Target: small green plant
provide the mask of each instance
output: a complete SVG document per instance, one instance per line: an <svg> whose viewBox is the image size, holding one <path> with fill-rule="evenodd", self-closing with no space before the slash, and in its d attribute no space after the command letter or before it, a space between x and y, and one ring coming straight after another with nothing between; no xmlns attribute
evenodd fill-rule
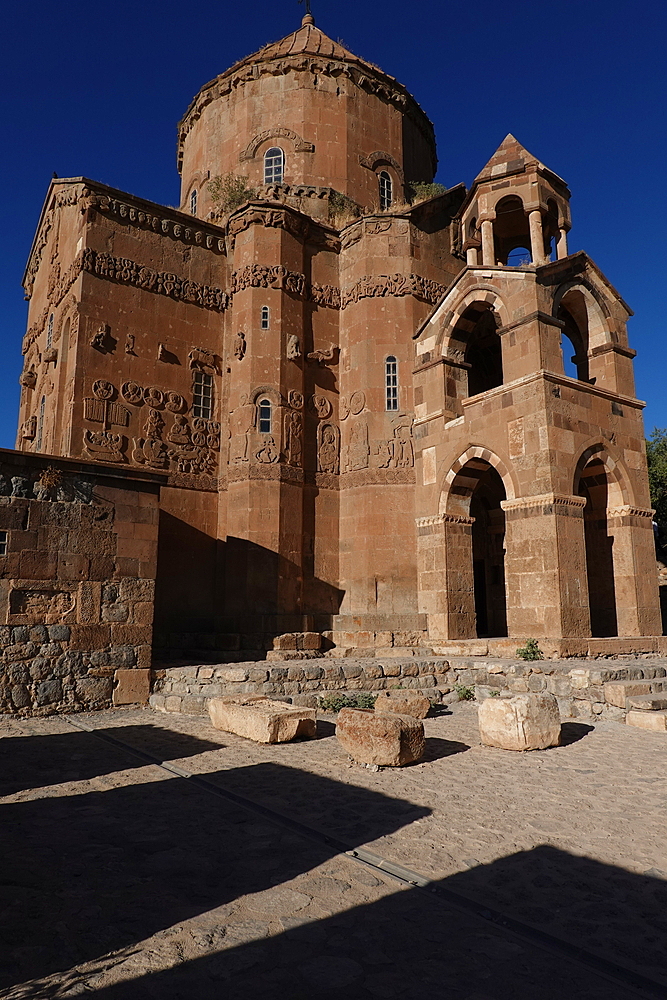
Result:
<svg viewBox="0 0 667 1000"><path fill-rule="evenodd" d="M455 684L454 689L458 697L459 701L467 701L474 700L475 694L473 686L468 686L461 684Z"/></svg>
<svg viewBox="0 0 667 1000"><path fill-rule="evenodd" d="M489 691L489 697L499 697L500 695L500 691L495 689Z"/></svg>
<svg viewBox="0 0 667 1000"><path fill-rule="evenodd" d="M444 185L438 183L418 182L412 182L408 185L411 196L412 204L422 202L446 193L447 189Z"/></svg>
<svg viewBox="0 0 667 1000"><path fill-rule="evenodd" d="M230 173L223 176L219 175L213 178L208 185L208 190L218 211L223 214L229 214L257 195L256 189L249 187L247 177Z"/></svg>
<svg viewBox="0 0 667 1000"><path fill-rule="evenodd" d="M319 709L325 713L336 714L343 708L373 709L378 696L363 692L355 695L333 694L319 697L318 702Z"/></svg>
<svg viewBox="0 0 667 1000"><path fill-rule="evenodd" d="M544 659L544 653L540 650L537 639L530 638L526 640L525 646L516 649L516 656L526 661L532 661Z"/></svg>
<svg viewBox="0 0 667 1000"><path fill-rule="evenodd" d="M357 203L347 196L335 190L332 190L329 197L329 212L330 220L341 229L358 217L361 213L360 209Z"/></svg>

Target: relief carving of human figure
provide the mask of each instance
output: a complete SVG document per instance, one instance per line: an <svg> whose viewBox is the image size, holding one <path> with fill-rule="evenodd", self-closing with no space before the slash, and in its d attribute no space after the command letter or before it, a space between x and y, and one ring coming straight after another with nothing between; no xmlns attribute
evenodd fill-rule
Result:
<svg viewBox="0 0 667 1000"><path fill-rule="evenodd" d="M292 411L286 416L285 425L286 454L289 465L301 467L302 451L302 419L299 413Z"/></svg>
<svg viewBox="0 0 667 1000"><path fill-rule="evenodd" d="M250 438L255 425L256 409L255 404L250 401L248 395L242 395L240 404L232 413L230 417L230 434L231 438L230 451L230 461L235 463L248 462L249 456Z"/></svg>
<svg viewBox="0 0 667 1000"><path fill-rule="evenodd" d="M348 471L354 471L368 468L369 460L368 425L366 419L358 419L353 422L351 431L348 449Z"/></svg>

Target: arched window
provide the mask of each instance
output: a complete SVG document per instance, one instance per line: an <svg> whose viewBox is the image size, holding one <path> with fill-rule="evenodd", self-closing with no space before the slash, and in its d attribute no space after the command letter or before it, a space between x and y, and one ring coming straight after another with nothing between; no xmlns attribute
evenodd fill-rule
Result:
<svg viewBox="0 0 667 1000"><path fill-rule="evenodd" d="M39 410L37 434L36 438L35 449L36 451L40 451L42 446L45 411L45 396L41 397Z"/></svg>
<svg viewBox="0 0 667 1000"><path fill-rule="evenodd" d="M258 426L259 432L268 434L271 433L272 427L272 409L270 400L263 398L258 402Z"/></svg>
<svg viewBox="0 0 667 1000"><path fill-rule="evenodd" d="M285 157L282 149L278 147L272 147L266 151L264 158L264 184L280 184L283 180Z"/></svg>
<svg viewBox="0 0 667 1000"><path fill-rule="evenodd" d="M508 253L507 262L507 266L518 267L528 265L532 262L532 258L530 250L525 247L517 247Z"/></svg>
<svg viewBox="0 0 667 1000"><path fill-rule="evenodd" d="M48 320L47 330L46 345L47 349L51 347L53 339L54 319L54 315L55 314L51 313Z"/></svg>
<svg viewBox="0 0 667 1000"><path fill-rule="evenodd" d="M397 359L393 356L386 357L385 368L386 402L386 411L394 411L398 410L398 388Z"/></svg>
<svg viewBox="0 0 667 1000"><path fill-rule="evenodd" d="M213 414L213 377L211 374L195 370L193 384L193 406L192 411L194 417L200 417L206 419L211 419Z"/></svg>
<svg viewBox="0 0 667 1000"><path fill-rule="evenodd" d="M270 312L268 306L261 307L260 323L260 327L263 331L269 329L270 323Z"/></svg>
<svg viewBox="0 0 667 1000"><path fill-rule="evenodd" d="M192 215L196 215L197 209L197 190L196 188L191 191L190 198L190 212Z"/></svg>
<svg viewBox="0 0 667 1000"><path fill-rule="evenodd" d="M378 174L379 192L380 210L386 210L392 205L392 180L390 174L384 170Z"/></svg>

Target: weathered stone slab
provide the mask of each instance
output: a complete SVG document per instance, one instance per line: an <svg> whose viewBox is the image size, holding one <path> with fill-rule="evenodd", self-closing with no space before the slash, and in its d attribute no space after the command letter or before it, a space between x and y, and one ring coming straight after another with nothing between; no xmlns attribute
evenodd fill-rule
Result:
<svg viewBox="0 0 667 1000"><path fill-rule="evenodd" d="M369 710L344 708L339 713L337 722L336 735L341 744L353 758L361 763L382 766L398 767L420 760L424 752L425 744L423 722L410 716L376 712Z"/></svg>
<svg viewBox="0 0 667 1000"><path fill-rule="evenodd" d="M406 689L380 690L375 703L375 713L387 712L402 715L406 715L418 719L426 718L431 706L429 699L417 691Z"/></svg>
<svg viewBox="0 0 667 1000"><path fill-rule="evenodd" d="M479 721L480 737L483 744L500 748L519 751L546 748L559 745L561 728L557 699L551 694L546 693L532 694L527 693L516 695L510 698L488 698L479 705Z"/></svg>
<svg viewBox="0 0 667 1000"><path fill-rule="evenodd" d="M656 731L667 731L667 712L663 711L653 711L649 712L641 710L630 710L626 716L626 724L644 729Z"/></svg>
<svg viewBox="0 0 667 1000"><path fill-rule="evenodd" d="M214 698L209 701L209 713L213 727L262 743L278 743L287 742L298 737L314 737L316 732L316 715L315 710L300 706L296 707L284 702L273 701L263 696L252 696L245 696Z"/></svg>
<svg viewBox="0 0 667 1000"><path fill-rule="evenodd" d="M114 676L113 705L147 703L150 695L150 669L116 669Z"/></svg>
<svg viewBox="0 0 667 1000"><path fill-rule="evenodd" d="M604 684L604 694L606 702L617 707L622 708L626 708L626 699L630 697L649 694L651 690L651 685L650 681L636 681L612 681Z"/></svg>

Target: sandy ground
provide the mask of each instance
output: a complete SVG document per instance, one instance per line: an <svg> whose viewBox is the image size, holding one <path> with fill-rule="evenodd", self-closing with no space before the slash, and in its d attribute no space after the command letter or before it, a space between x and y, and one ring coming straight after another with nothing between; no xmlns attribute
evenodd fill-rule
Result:
<svg viewBox="0 0 667 1000"><path fill-rule="evenodd" d="M427 750L425 760L408 768L371 771L352 762L335 738L332 717L320 720L318 740L275 746L260 746L212 728L208 719L120 709L75 718L125 746L118 746L75 728L64 718L0 722L0 835L2 844L0 998L61 997L95 993L100 1000L277 998L289 1000L439 997L460 1000L552 1000L667 995L667 823L667 737L614 723L565 723L565 746L523 755L480 746L474 704L461 702L449 713L426 720ZM341 853L361 847L426 876L441 893L410 887ZM127 746L207 779L203 785L130 754ZM315 839L280 816L330 837ZM243 801L257 804L265 814L244 807Z"/></svg>

